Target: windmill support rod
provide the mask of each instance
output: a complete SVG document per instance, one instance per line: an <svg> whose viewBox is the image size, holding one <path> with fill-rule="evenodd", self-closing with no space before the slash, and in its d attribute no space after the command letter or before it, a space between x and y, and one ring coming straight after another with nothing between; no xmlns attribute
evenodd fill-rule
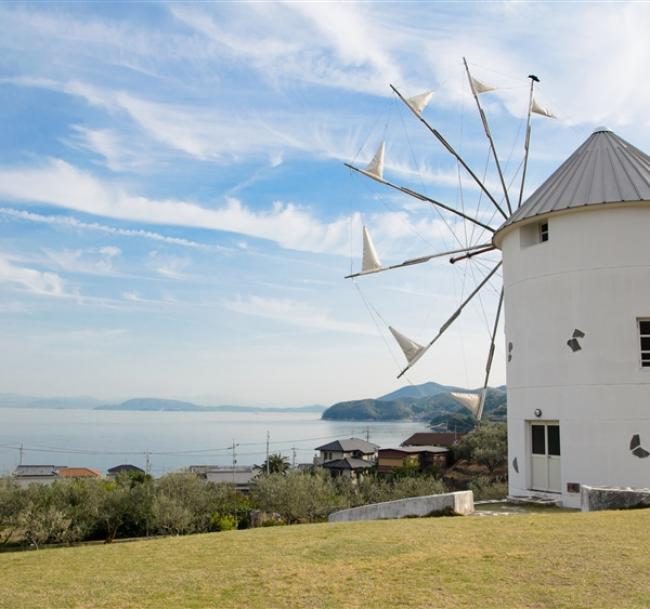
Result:
<svg viewBox="0 0 650 609"><path fill-rule="evenodd" d="M447 150L463 167L473 179L505 219L509 218L504 211L485 186L479 177L473 171L440 132L431 126L418 112L414 110L397 89L391 83L390 87L412 112L439 141Z"/></svg>
<svg viewBox="0 0 650 609"><path fill-rule="evenodd" d="M487 389L492 366L495 347L495 339L503 303L504 299L504 290L502 287L501 291L493 329L491 337L491 342L486 365L486 372L483 387L481 393L481 397L477 414L477 420L481 420L484 405L485 403Z"/></svg>
<svg viewBox="0 0 650 609"><path fill-rule="evenodd" d="M367 172L355 167L348 163L344 163L345 166L354 171L401 192L419 200L433 205L455 214L473 223L490 232L495 233L495 229L467 215L462 212L431 198L405 187L394 184L382 178L375 177Z"/></svg>
<svg viewBox="0 0 650 609"><path fill-rule="evenodd" d="M533 91L535 82L539 82L539 80L536 76L531 74L529 77L531 81L527 120L527 126L524 147L525 151L521 184L518 202L518 208L521 206L522 202L528 163L529 152L531 133L532 105L533 107Z"/></svg>
<svg viewBox="0 0 650 609"><path fill-rule="evenodd" d="M479 97L473 85L470 74L468 64L465 57L463 57L463 61L472 93L476 103L483 126L487 138L489 142L492 155L494 159L499 177L503 190L506 203L510 214L512 214L512 209L505 180L498 157L487 118L483 109L480 103Z"/></svg>
<svg viewBox="0 0 650 609"><path fill-rule="evenodd" d="M469 252L461 256L453 257L449 260L451 264L455 264L457 262L465 259L469 259L475 256L492 251L497 248L491 244L480 249Z"/></svg>
<svg viewBox="0 0 650 609"><path fill-rule="evenodd" d="M494 247L489 244L480 244L478 245L448 251L407 260L400 263L371 270L358 272L344 277L345 278L355 278L361 276L378 273L403 267L415 265L427 262L434 259L457 253L467 253L486 248L494 249Z"/></svg>
<svg viewBox="0 0 650 609"><path fill-rule="evenodd" d="M436 335L408 364L399 374L397 378L401 378L426 352L430 348L434 345L437 341L459 316L465 307L484 286L491 278L501 266L502 262L500 261L484 279L479 284L461 304L442 326Z"/></svg>

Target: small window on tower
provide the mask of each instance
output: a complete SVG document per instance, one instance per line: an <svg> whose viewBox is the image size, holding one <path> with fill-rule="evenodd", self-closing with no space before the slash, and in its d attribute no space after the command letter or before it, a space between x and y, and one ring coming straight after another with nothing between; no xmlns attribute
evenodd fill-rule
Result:
<svg viewBox="0 0 650 609"><path fill-rule="evenodd" d="M641 367L650 367L650 319L639 319L638 323L640 342L641 363Z"/></svg>
<svg viewBox="0 0 650 609"><path fill-rule="evenodd" d="M522 249L545 242L549 240L549 226L548 221L543 221L545 222L531 223L523 226L520 231L520 245Z"/></svg>
<svg viewBox="0 0 650 609"><path fill-rule="evenodd" d="M539 225L539 230L540 242L544 242L548 241L549 236L548 223L549 222L544 222Z"/></svg>

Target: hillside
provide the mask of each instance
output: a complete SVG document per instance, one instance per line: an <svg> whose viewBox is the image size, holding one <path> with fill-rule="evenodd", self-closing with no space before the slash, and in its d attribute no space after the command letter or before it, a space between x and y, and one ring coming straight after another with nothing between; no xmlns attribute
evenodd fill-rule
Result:
<svg viewBox="0 0 650 609"><path fill-rule="evenodd" d="M414 420L425 421L434 426L454 428L458 431L464 431L473 426L472 415L451 395L451 391L478 393L477 389L467 389L430 383L422 385L405 387L381 398L349 401L334 404L323 413L322 419L329 420L374 421L403 420ZM506 420L506 387L488 388L485 406L485 417L490 420Z"/></svg>
<svg viewBox="0 0 650 609"><path fill-rule="evenodd" d="M439 384L435 382L428 382L418 385L408 385L378 398L379 401L392 400L407 398L413 398L418 399L424 397L433 397L437 395L451 392L466 391L459 387Z"/></svg>
<svg viewBox="0 0 650 609"><path fill-rule="evenodd" d="M650 510L612 512L543 514L500 517L437 518L278 527L125 543L0 554L0 568L3 574L2 609L96 609L103 608L138 609L206 608L233 609L453 609L470 607L480 609L644 609L650 606L650 569L644 549L650 544Z"/></svg>

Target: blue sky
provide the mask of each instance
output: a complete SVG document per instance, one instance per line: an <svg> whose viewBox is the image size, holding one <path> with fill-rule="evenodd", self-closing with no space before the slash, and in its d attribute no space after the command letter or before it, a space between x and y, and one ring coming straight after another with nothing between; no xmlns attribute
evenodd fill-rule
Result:
<svg viewBox="0 0 650 609"><path fill-rule="evenodd" d="M489 220L493 210L459 168L389 90L391 82L407 95L436 91L425 115L482 175L488 152L460 62L466 55L474 76L499 88L482 97L508 177L518 183L529 72L541 77L537 98L557 114L558 120L535 117L527 192L531 191L600 124L605 124L642 149L650 150L649 87L646 80L650 7L644 4L414 3L3 3L0 7L0 341L0 391L47 395L88 394L111 400L136 396L177 397L211 403L301 405L380 395L404 384L395 378L404 361L386 330L387 322L418 342L428 342L460 301L485 274L494 258L451 266L445 260L364 278L356 284L373 312L371 317L356 287L342 276L360 265L361 225L367 223L383 262L390 263L486 239L468 225L346 170L343 161L366 164L383 138L387 142L386 177ZM499 284L494 282L408 376L408 382L436 381L480 386ZM502 336L492 384L505 383ZM496 190L495 168L489 163L485 179Z"/></svg>

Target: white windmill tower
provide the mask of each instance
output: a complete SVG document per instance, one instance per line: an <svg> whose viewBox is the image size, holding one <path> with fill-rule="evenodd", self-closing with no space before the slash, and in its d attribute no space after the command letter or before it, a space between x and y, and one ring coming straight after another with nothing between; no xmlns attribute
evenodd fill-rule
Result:
<svg viewBox="0 0 650 609"><path fill-rule="evenodd" d="M580 485L647 488L650 484L650 461L642 442L650 442L650 181L650 157L605 128L598 128L496 232L493 241L503 254L507 356L509 460L509 494L523 496L550 492L567 506L578 507Z"/></svg>
<svg viewBox="0 0 650 609"><path fill-rule="evenodd" d="M538 79L531 75L528 119L522 177L517 198L510 197L479 96L493 89L472 77L465 62L468 78L504 193L499 202L441 134L422 115L430 94L405 98L393 87L395 93L468 173L504 219L498 227L384 178L384 145L365 169L347 166L384 185L464 219L492 233L490 243L467 244L464 248L409 260L383 267L365 228L362 270L350 278L426 262L440 256L459 254L452 262L500 250L502 257L428 343L420 344L390 328L408 362L400 376L416 363L460 315L470 300L494 277L502 263L504 282L493 328L483 391L456 397L481 420L501 309L505 309L508 399L509 491L512 496L546 496L573 508L580 504L580 485L650 488L650 399L650 157L606 129L598 128L522 206L532 115L554 116L534 99L533 88Z"/></svg>

